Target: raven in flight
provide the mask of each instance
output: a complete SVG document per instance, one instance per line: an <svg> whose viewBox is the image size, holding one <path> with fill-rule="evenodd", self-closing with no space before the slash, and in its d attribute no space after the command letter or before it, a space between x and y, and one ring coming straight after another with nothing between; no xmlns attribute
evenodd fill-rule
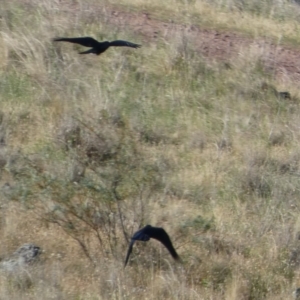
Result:
<svg viewBox="0 0 300 300"><path fill-rule="evenodd" d="M56 38L52 40L57 42L61 41L79 44L86 47L90 47L92 48L88 50L83 52L79 52L79 54L87 54L92 53L98 55L106 51L109 47L114 46L118 47L121 46L129 47L134 48L139 48L142 46L141 45L121 40L116 40L111 42L107 41L103 42L99 42L93 38L91 37L82 37L68 38L63 37L59 38Z"/></svg>
<svg viewBox="0 0 300 300"><path fill-rule="evenodd" d="M135 233L131 239L125 262L125 267L126 267L129 257L132 251L133 246L136 240L137 241L145 241L145 242L150 240L150 238L153 238L161 242L168 250L172 256L175 260L180 260L180 258L176 252L173 246L169 236L163 228L157 227L153 227L150 225L146 225L146 226Z"/></svg>

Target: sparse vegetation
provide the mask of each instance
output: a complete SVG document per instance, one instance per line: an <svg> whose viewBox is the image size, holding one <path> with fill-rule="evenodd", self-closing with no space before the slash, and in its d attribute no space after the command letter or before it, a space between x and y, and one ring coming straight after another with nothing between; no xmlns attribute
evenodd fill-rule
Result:
<svg viewBox="0 0 300 300"><path fill-rule="evenodd" d="M207 30L239 30L242 39L244 34L300 43L297 21L300 8L290 1L182 1L176 0L143 2L139 0L105 1L79 1L70 3L13 0L0 3L1 18L0 69L0 215L1 257L25 243L32 242L44 250L38 263L30 267L25 274L8 275L0 270L0 299L229 299L288 299L299 283L299 184L300 166L299 99L298 84L285 74L284 81L272 68L266 67L264 58L269 50L250 46L240 50L238 55L226 60L204 57L194 43L194 36L185 30L161 31L155 40L143 36L121 22L117 26L109 21L111 13L123 10L142 15L149 11L157 20L206 26ZM51 43L54 36L81 36L90 35L100 40L127 39L144 46L138 51L112 48L99 57L91 55L83 57L71 50L74 45ZM123 268L128 241L132 233L145 224L165 227L183 263L175 264L164 247L156 243L138 243L125 272ZM290 97L280 97L280 90L288 91Z"/></svg>

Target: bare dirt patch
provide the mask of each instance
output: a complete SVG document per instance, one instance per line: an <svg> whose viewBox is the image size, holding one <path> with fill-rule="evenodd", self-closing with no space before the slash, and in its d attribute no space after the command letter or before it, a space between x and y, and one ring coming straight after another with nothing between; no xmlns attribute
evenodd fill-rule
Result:
<svg viewBox="0 0 300 300"><path fill-rule="evenodd" d="M130 13L122 11L112 10L105 10L106 17L111 24L128 28L140 35L144 36L146 41L153 42L161 37L167 39L181 32L186 33L188 37L187 41L192 44L198 50L200 54L210 59L215 59L221 61L227 61L238 55L242 49L249 47L256 47L262 54L262 61L267 69L275 74L274 75L284 80L300 80L300 50L294 47L285 45L278 45L269 40L249 38L234 32L223 32L212 29L203 29L194 25L184 25L171 22L166 22L152 18L150 14L146 13Z"/></svg>

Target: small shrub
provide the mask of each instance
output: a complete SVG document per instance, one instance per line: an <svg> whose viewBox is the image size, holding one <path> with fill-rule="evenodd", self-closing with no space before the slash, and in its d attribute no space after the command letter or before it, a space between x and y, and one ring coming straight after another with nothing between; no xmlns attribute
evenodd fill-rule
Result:
<svg viewBox="0 0 300 300"><path fill-rule="evenodd" d="M131 199L136 202L133 210L140 209L142 213L138 215L139 225L144 217L143 198L147 198L157 189L161 187L160 170L154 164L147 162L147 155L138 149L135 138L127 128L112 127L109 120L102 123L102 135L98 134L92 122L86 123L81 121L82 126L80 130L75 130L75 137L79 132L81 143L71 151L69 147L65 148L64 157L65 162L57 164L58 168L38 167L29 156L21 155L23 168L17 174L23 188L22 192L24 201L39 210L39 214L46 222L56 224L78 242L87 257L93 262L93 256L88 244L89 236L95 237L103 254L115 255L118 248L123 246L116 242L120 233L128 241L127 224L131 224L130 219L133 212L126 211L126 203ZM67 175L71 169L71 176ZM95 145L92 152L92 145ZM71 163L71 168L67 166ZM111 139L114 143L110 144Z"/></svg>
<svg viewBox="0 0 300 300"><path fill-rule="evenodd" d="M232 274L232 272L230 266L226 263L217 263L212 267L210 277L211 275L211 282L213 286L214 289L220 288L224 283L231 278Z"/></svg>
<svg viewBox="0 0 300 300"><path fill-rule="evenodd" d="M251 300L255 300L266 299L266 298L268 291L267 285L263 278L258 274L254 274L250 276L248 284L249 288L249 291L247 299Z"/></svg>
<svg viewBox="0 0 300 300"><path fill-rule="evenodd" d="M258 196L258 197L267 198L271 196L272 190L271 186L267 179L262 175L258 169L254 169L250 170L242 177L241 182L243 191L248 194L254 194Z"/></svg>

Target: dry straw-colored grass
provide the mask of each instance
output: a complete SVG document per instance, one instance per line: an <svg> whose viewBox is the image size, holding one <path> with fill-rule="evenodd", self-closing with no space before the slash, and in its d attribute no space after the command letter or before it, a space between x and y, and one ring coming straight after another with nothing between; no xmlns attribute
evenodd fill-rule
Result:
<svg viewBox="0 0 300 300"><path fill-rule="evenodd" d="M0 253L4 256L26 242L34 242L44 250L40 261L19 275L0 273L0 299L7 299L288 299L299 284L300 249L299 186L300 163L299 142L299 102L297 84L287 79L280 83L264 69L262 61L268 50L251 47L242 50L226 64L205 59L193 48L193 41L186 32L181 31L154 44L124 28L111 27L105 18L95 17L98 8L102 12L118 6L112 0L102 5L95 1L61 3L53 1L16 1L1 3L0 84L1 111L0 126L1 244ZM239 8L236 1L170 1L166 2L123 0L121 8L156 11L156 17L184 22L188 19L215 28L225 27L256 35L287 39L298 43L296 16L289 3L273 3L273 14L267 14L264 7L258 14L251 5ZM125 237L146 223L163 227L168 231L183 262L176 265L165 249L155 241L135 245L129 267L122 269L127 245ZM77 55L78 46L67 44L52 44L51 37L89 35L101 39L124 39L143 44L142 49L111 49L99 57ZM282 88L292 93L292 99L282 99L273 92Z"/></svg>
<svg viewBox="0 0 300 300"><path fill-rule="evenodd" d="M262 37L271 38L279 43L283 40L298 43L299 16L300 16L298 5L293 1L280 1L272 0L263 2L258 0L250 1L228 0L185 0L181 1L173 0L167 0L163 2L155 0L151 1L133 0L124 0L118 1L110 0L111 4L118 6L122 5L122 8L129 11L148 11L153 15L162 19L187 24L191 24L216 28L220 30L227 30L240 31L247 35L254 37Z"/></svg>

